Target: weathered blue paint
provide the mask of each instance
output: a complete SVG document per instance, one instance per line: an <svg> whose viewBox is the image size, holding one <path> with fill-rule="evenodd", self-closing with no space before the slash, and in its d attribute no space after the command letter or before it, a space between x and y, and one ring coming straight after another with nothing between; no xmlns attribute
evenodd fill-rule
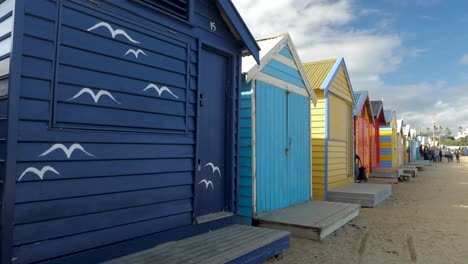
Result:
<svg viewBox="0 0 468 264"><path fill-rule="evenodd" d="M295 85L305 89L305 86L303 81L298 71L288 66L276 61L273 58L269 64L264 67L263 66L262 72L272 76L274 76L279 79Z"/></svg>
<svg viewBox="0 0 468 264"><path fill-rule="evenodd" d="M292 55L289 37L288 35L278 37L278 44L281 48L266 57L261 57L260 74L252 76L245 74L241 96L241 176L240 192L241 196L238 216L238 223L250 224L253 217L268 212L293 205L310 199L311 195L310 173L311 169L310 154L310 97L292 92L281 86L281 81L306 89L310 88L307 77L302 75L299 71L274 59L274 55L279 54L291 59L291 63L295 63L298 68L303 66ZM265 74L278 81L267 81L262 79L261 74ZM265 54L270 54L270 50L261 50ZM247 77L251 78L250 82L246 82ZM251 108L255 104L255 111ZM262 41L258 42L262 47Z"/></svg>
<svg viewBox="0 0 468 264"><path fill-rule="evenodd" d="M286 45L279 53L284 56L292 60L294 59L294 57L289 47L289 45Z"/></svg>
<svg viewBox="0 0 468 264"><path fill-rule="evenodd" d="M239 103L241 51L247 49L258 58L258 47L231 2L210 0L190 1L189 21L183 21L143 5L138 1L83 1L69 0L8 1L0 5L0 24L12 17L4 6L14 2L13 33L0 34L0 52L6 50L4 44L13 39L12 50L0 55L0 65L9 65L0 75L0 141L0 176L4 182L2 193L1 263L25 263L58 259L81 263L101 261L153 246L163 242L206 231L233 223L233 217L196 225L195 217L209 213L223 211L237 213L238 195L238 173ZM204 199L199 183L197 160L213 159L205 153L224 154L216 162L223 177L216 199ZM199 106L201 93L206 107L215 103L217 116L215 133L207 128L212 116L202 114L204 106ZM217 82L207 86L207 72L224 71ZM222 56L211 60L202 54L204 48ZM216 23L216 32L210 26L210 22Z"/></svg>

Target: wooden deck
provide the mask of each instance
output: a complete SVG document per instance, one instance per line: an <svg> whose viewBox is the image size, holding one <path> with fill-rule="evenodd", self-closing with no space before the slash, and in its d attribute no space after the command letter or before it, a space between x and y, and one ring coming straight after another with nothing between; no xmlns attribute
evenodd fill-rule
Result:
<svg viewBox="0 0 468 264"><path fill-rule="evenodd" d="M256 225L263 227L271 228L290 231L293 236L317 240L321 240L357 216L359 213L360 206L356 204L316 201L309 201L286 208L274 211L260 216L254 219Z"/></svg>
<svg viewBox="0 0 468 264"><path fill-rule="evenodd" d="M388 184L357 183L355 183L340 188L329 191L328 198L329 201L341 202L354 203L359 204L364 207L374 207L391 196L392 194L392 185Z"/></svg>
<svg viewBox="0 0 468 264"><path fill-rule="evenodd" d="M112 260L105 263L112 264L125 264L129 263L136 264L163 263L167 264L172 263L258 263L264 261L273 256L280 254L285 250L289 248L289 232L242 225L232 225L232 226L196 236L177 241L169 242L150 249L126 256Z"/></svg>
<svg viewBox="0 0 468 264"><path fill-rule="evenodd" d="M377 167L372 170L371 177L380 178L387 178L395 180L399 179L398 178L398 168L394 167Z"/></svg>

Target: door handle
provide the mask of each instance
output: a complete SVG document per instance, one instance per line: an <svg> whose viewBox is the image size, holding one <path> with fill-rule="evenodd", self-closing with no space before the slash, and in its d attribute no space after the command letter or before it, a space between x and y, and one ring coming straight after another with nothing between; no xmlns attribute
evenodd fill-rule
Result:
<svg viewBox="0 0 468 264"><path fill-rule="evenodd" d="M288 145L285 149L285 155L288 156L290 152L292 141L292 139L293 138L289 137Z"/></svg>
<svg viewBox="0 0 468 264"><path fill-rule="evenodd" d="M200 94L199 99L199 106L202 107L204 106L204 103L203 94Z"/></svg>

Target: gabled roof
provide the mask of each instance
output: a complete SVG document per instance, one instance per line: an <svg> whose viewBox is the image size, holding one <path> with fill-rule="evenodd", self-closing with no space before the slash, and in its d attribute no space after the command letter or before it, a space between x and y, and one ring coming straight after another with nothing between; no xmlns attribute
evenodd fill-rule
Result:
<svg viewBox="0 0 468 264"><path fill-rule="evenodd" d="M374 116L374 118L378 118L381 112L382 110L383 112L383 102L381 101L371 101L371 105Z"/></svg>
<svg viewBox="0 0 468 264"><path fill-rule="evenodd" d="M354 96L354 100L355 102L353 106L353 116L357 116L361 115L362 110L365 106L367 109L368 114L370 117L370 123L374 124L374 117L373 110L371 106L370 101L368 94L369 94L368 91L355 91L353 95Z"/></svg>
<svg viewBox="0 0 468 264"><path fill-rule="evenodd" d="M411 137L410 129L410 125L408 124L404 126L403 129L403 135L408 136L406 137Z"/></svg>
<svg viewBox="0 0 468 264"><path fill-rule="evenodd" d="M272 59L281 60L280 62L289 66L297 69L303 80L306 90L314 104L317 104L317 99L300 60L290 36L287 32L282 34L268 38L261 39L257 40L257 44L261 49L259 59L260 57L260 63L258 66L252 56L244 56L242 60L242 73L247 73L246 81L248 82L254 78ZM288 46L293 58L293 61L286 59L279 59L284 56L278 56L282 49L287 46Z"/></svg>
<svg viewBox="0 0 468 264"><path fill-rule="evenodd" d="M217 0L217 5L225 22L226 22L231 31L237 39L242 41L244 43L245 47L254 58L258 62L260 62L259 57L259 53L260 49L250 31L241 17L231 0Z"/></svg>
<svg viewBox="0 0 468 264"><path fill-rule="evenodd" d="M353 115L359 115L361 112L368 98L368 91L354 91L353 97L354 96L355 103L353 107ZM371 110L372 112L372 109Z"/></svg>
<svg viewBox="0 0 468 264"><path fill-rule="evenodd" d="M349 84L352 91L351 83L349 79L349 74L343 57L338 57L340 58L335 59L312 62L304 63L304 68L313 88L316 89L320 88L321 89L328 89L332 83L334 78L339 71L342 65L344 67L345 73Z"/></svg>
<svg viewBox="0 0 468 264"><path fill-rule="evenodd" d="M395 112L394 110L385 110L384 112L385 122L389 123L392 122Z"/></svg>
<svg viewBox="0 0 468 264"><path fill-rule="evenodd" d="M317 89L328 90L333 82L341 67L343 66L347 82L348 83L351 95L351 100L354 101L353 95L353 91L351 83L345 62L344 58L340 56L340 58L329 60L310 62L304 64L304 69L311 84L313 89Z"/></svg>
<svg viewBox="0 0 468 264"><path fill-rule="evenodd" d="M313 89L324 89L323 87L324 82L327 77L331 72L332 69L336 62L336 59L330 59L332 60L328 60L313 62L305 63L304 68Z"/></svg>
<svg viewBox="0 0 468 264"><path fill-rule="evenodd" d="M401 119L397 120L397 133L401 133L403 130L403 128L404 124L403 126L403 121L404 120Z"/></svg>

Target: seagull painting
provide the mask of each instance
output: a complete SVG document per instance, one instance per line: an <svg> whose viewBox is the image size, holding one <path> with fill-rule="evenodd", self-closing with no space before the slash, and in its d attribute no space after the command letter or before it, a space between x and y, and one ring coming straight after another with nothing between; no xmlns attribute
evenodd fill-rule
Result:
<svg viewBox="0 0 468 264"><path fill-rule="evenodd" d="M44 152L39 155L39 157L43 157L56 150L59 149L63 151L67 157L69 160L72 154L75 150L78 150L86 154L86 155L94 157L94 155L86 151L80 144L76 143L72 144L68 149L65 145L58 143L60 144L55 144L48 149Z"/></svg>
<svg viewBox="0 0 468 264"><path fill-rule="evenodd" d="M56 171L53 167L49 166L45 166L40 170L36 169L38 168L32 167L28 167L20 176L18 180L19 182L26 174L31 173L33 173L37 175L42 181L44 177L44 174L50 171L58 175L60 175L60 173Z"/></svg>
<svg viewBox="0 0 468 264"><path fill-rule="evenodd" d="M67 101L70 101L75 99L79 97L83 94L86 93L90 95L95 103L97 104L101 96L106 96L108 97L115 102L119 104L121 104L121 103L117 101L109 91L105 90L99 90L97 94L96 94L89 88L83 88L75 95L71 98L67 99Z"/></svg>
<svg viewBox="0 0 468 264"><path fill-rule="evenodd" d="M121 35L123 36L131 42L134 43L141 43L131 38L124 30L120 29L116 29L114 30L110 24L102 21L87 29L87 31L92 31L98 28L103 27L107 29L111 34L111 35L114 40L116 36Z"/></svg>
<svg viewBox="0 0 468 264"><path fill-rule="evenodd" d="M214 187L212 181L204 179L202 180L197 184L199 184L204 183L205 185L205 187L207 190L210 185L211 187L214 191Z"/></svg>
<svg viewBox="0 0 468 264"><path fill-rule="evenodd" d="M206 164L205 167L208 166L209 166L213 169L212 170L213 175L216 171L219 175L220 177L221 175L220 170L218 166L216 166L211 162L210 162Z"/></svg>
<svg viewBox="0 0 468 264"><path fill-rule="evenodd" d="M146 91L150 89L154 89L158 94L159 98L163 92L166 92L170 94L176 98L179 99L179 97L174 94L169 88L165 86L159 87L156 85L152 83L151 83L147 85L146 88L143 89L143 91Z"/></svg>
<svg viewBox="0 0 468 264"><path fill-rule="evenodd" d="M135 57L136 58L138 59L139 54L144 54L142 55L148 56L143 50L139 49L135 50L133 49L129 49L125 54L124 56L127 56L129 54L133 54Z"/></svg>

